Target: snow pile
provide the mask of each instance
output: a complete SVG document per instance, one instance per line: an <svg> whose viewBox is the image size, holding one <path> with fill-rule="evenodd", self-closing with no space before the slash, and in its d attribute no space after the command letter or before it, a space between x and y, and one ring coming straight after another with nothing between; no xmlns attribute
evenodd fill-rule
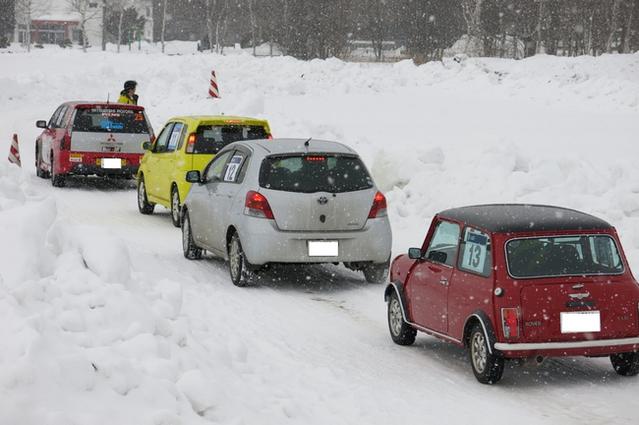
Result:
<svg viewBox="0 0 639 425"><path fill-rule="evenodd" d="M199 348L191 339L186 321L181 315L182 296L180 283L170 280L148 281L132 264L128 248L122 240L95 226L77 225L58 218L55 200L33 188L15 166L0 162L0 232L2 239L0 258L0 341L4 341L0 356L0 408L3 423L22 424L46 424L117 423L160 424L198 423L229 404L220 389L214 361L198 354Z"/></svg>
<svg viewBox="0 0 639 425"><path fill-rule="evenodd" d="M181 256L180 235L161 208L151 217L137 214L134 189L79 182L59 191L33 175L33 143L40 130L33 125L37 119L48 119L59 104L69 99L115 99L123 80L138 80L139 94L157 131L173 115L228 113L268 118L276 136L337 139L356 148L388 198L396 254L420 245L431 217L441 209L477 203L516 202L548 203L581 209L609 220L618 228L632 267L639 271L639 172L636 168L639 101L639 54L573 58L536 57L520 61L475 58L416 66L408 60L394 64L355 64L334 60L302 62L289 57L255 58L245 53L222 56L201 53L176 55L89 52L48 48L27 53L0 53L0 153L8 151L11 133L19 133L24 172L3 163L0 167L0 341L8 342L0 351L0 411L3 424L99 424L128 423L162 425L221 423L378 423L423 421L424 412L445 412L450 423L460 424L498 411L503 421L577 423L583 416L573 397L576 386L592 417L601 422L637 423L630 396L636 392L636 381L620 381L605 360L557 361L539 372L508 370L520 387L508 383L492 389L477 387L462 351L425 337L412 350L393 346L388 337L379 286L363 286L360 276L329 268L243 290L231 286L225 263L211 259L190 263ZM211 68L217 70L222 100L206 98ZM607 385L605 399L593 381Z"/></svg>

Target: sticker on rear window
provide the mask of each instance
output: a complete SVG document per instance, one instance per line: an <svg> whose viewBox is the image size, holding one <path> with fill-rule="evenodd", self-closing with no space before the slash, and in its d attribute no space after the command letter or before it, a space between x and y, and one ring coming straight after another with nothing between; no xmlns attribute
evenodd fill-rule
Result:
<svg viewBox="0 0 639 425"><path fill-rule="evenodd" d="M483 273L485 267L488 242L488 236L480 232L470 228L467 228L465 233L464 242L464 246L462 262L461 266L465 269L479 273Z"/></svg>
<svg viewBox="0 0 639 425"><path fill-rule="evenodd" d="M243 155L234 155L231 159L227 167L224 179L225 182L234 182L236 178L238 171L240 170L243 159Z"/></svg>

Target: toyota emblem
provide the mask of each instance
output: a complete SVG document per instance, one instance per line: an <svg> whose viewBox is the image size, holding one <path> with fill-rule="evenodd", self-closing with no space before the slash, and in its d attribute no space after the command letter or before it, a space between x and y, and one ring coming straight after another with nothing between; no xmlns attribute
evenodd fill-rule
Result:
<svg viewBox="0 0 639 425"><path fill-rule="evenodd" d="M328 203L328 198L324 197L326 196L321 196L321 197L317 199L317 201L320 205L324 205Z"/></svg>

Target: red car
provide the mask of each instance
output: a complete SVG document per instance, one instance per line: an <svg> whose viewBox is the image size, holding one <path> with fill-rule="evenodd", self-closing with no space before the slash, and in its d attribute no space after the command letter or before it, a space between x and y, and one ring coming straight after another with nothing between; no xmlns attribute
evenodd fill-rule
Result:
<svg viewBox="0 0 639 425"><path fill-rule="evenodd" d="M469 349L470 364L479 382L492 384L500 380L507 359L573 356L610 357L613 367L620 375L633 376L639 374L639 287L632 275L615 229L605 221L578 211L550 206L509 204L472 206L446 210L435 216L421 248L413 248L393 261L390 272L390 283L384 292L388 306L388 324L393 341L401 345L412 345L419 330Z"/></svg>
<svg viewBox="0 0 639 425"><path fill-rule="evenodd" d="M131 178L136 175L143 152L142 143L151 141L153 132L143 107L139 106L114 103L76 102L67 102L58 107L49 121L37 121L36 126L44 129L35 144L35 162L37 175L43 178L51 178L53 186L64 186L66 178L73 175L93 175Z"/></svg>

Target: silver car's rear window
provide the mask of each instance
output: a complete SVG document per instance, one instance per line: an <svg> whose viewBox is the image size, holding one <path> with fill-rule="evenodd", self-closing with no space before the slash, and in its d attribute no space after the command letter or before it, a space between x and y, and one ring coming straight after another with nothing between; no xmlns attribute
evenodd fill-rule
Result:
<svg viewBox="0 0 639 425"><path fill-rule="evenodd" d="M323 154L291 154L285 155L268 157L263 160L260 171L259 182L260 186L272 190L307 193L322 192L341 193L369 189L373 187L373 182L364 165L357 156L349 155Z"/></svg>
<svg viewBox="0 0 639 425"><path fill-rule="evenodd" d="M621 274L625 270L615 240L607 235L577 235L572 236L539 237L514 239L507 242L506 249L508 268L511 276L517 278L530 278L564 276L575 276Z"/></svg>
<svg viewBox="0 0 639 425"><path fill-rule="evenodd" d="M76 111L73 127L73 131L98 133L102 132L117 133L132 133L137 134L142 133L149 134L149 127L143 112L138 110L113 108L83 108Z"/></svg>

